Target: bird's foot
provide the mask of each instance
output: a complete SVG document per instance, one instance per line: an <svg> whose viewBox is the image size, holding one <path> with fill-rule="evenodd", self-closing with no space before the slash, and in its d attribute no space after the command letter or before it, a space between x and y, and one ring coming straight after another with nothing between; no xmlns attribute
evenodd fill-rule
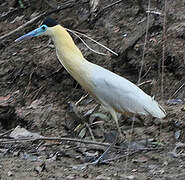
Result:
<svg viewBox="0 0 185 180"><path fill-rule="evenodd" d="M100 157L97 158L99 159L97 159L90 164L95 165L96 165L100 164L111 148L115 146L113 145L115 145L117 141L117 136L115 139L109 146L105 151L103 154L102 153Z"/></svg>

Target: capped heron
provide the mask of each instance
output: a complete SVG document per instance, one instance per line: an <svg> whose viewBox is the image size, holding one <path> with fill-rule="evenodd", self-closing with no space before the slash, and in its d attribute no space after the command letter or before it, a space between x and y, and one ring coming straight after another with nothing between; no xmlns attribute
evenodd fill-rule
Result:
<svg viewBox="0 0 185 180"><path fill-rule="evenodd" d="M75 44L72 38L67 31L52 18L47 18L40 27L22 36L14 41L19 41L25 38L31 37L35 37L43 35L49 36L53 41L55 45L56 50L56 54L59 60L64 67L73 78L90 94L98 101L109 111L116 123L120 135L122 135L118 122L117 112L120 113L129 113L143 115L150 115L157 118L163 118L167 115L165 111L154 98L148 95L142 90L137 86L128 80L104 68L90 62L86 60L79 49Z"/></svg>

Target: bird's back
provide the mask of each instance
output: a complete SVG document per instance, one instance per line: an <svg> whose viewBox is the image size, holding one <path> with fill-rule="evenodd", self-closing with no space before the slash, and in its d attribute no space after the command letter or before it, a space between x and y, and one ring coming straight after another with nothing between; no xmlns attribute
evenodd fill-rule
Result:
<svg viewBox="0 0 185 180"><path fill-rule="evenodd" d="M165 117L166 112L162 108L152 97L148 95L142 90L134 84L126 79L112 72L97 65L93 64L90 65L93 65L92 77L93 87L93 93L100 102L109 108L111 107L112 108L118 112L122 113L127 112L144 115L151 115L158 118L162 118Z"/></svg>

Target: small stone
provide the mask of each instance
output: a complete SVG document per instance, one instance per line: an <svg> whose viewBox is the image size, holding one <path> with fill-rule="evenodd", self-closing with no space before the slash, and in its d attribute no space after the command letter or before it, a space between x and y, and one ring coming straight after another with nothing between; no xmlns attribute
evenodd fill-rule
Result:
<svg viewBox="0 0 185 180"><path fill-rule="evenodd" d="M19 156L19 151L17 151L13 153L13 155L14 157Z"/></svg>
<svg viewBox="0 0 185 180"><path fill-rule="evenodd" d="M9 177L13 175L12 171L9 170L7 174Z"/></svg>

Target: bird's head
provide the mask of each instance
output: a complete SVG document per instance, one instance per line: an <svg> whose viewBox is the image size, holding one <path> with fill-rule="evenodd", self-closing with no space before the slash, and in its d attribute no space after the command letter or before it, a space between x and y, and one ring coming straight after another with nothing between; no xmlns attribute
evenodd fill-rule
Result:
<svg viewBox="0 0 185 180"><path fill-rule="evenodd" d="M81 52L75 44L73 40L67 31L53 19L48 17L48 18L45 19L42 25L38 28L16 39L15 42L20 41L27 38L40 36L45 35L50 36L52 40L53 40L57 51L57 55L62 59L63 56L67 56L68 57L73 56L73 58L79 56L77 57L83 58L83 56Z"/></svg>
<svg viewBox="0 0 185 180"><path fill-rule="evenodd" d="M42 25L38 28L20 37L15 40L16 42L22 40L26 38L35 37L43 35L49 35L49 37L52 33L52 32L51 28L59 24L53 19L48 17L49 18L46 18Z"/></svg>

